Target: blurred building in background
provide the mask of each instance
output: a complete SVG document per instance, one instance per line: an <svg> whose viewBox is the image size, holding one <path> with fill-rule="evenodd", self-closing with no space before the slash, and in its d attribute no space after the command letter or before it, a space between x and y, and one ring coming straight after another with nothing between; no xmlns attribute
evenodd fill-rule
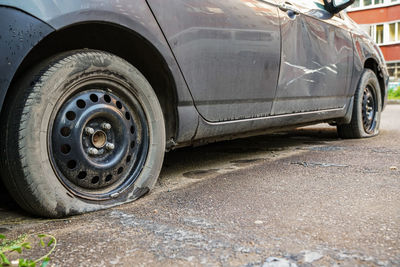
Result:
<svg viewBox="0 0 400 267"><path fill-rule="evenodd" d="M390 83L389 87L392 88L396 87L400 85L400 0L356 0L354 4L348 9L347 14L367 32L370 34L370 35L380 47L386 60L390 78Z"/></svg>

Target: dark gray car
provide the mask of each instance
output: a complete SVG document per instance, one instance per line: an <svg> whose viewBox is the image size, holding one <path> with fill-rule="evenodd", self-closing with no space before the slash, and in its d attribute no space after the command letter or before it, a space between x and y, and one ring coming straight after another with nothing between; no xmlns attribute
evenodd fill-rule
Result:
<svg viewBox="0 0 400 267"><path fill-rule="evenodd" d="M285 127L327 122L336 125L340 138L357 138L375 136L379 131L380 114L385 105L388 75L381 52L371 39L341 10L351 4L353 0L188 0L26 0L22 1L0 0L0 45L1 175L5 185L19 204L29 212L43 216L56 217L82 213L110 207L135 200L149 191L156 182L163 162L164 152L174 148L276 130Z"/></svg>

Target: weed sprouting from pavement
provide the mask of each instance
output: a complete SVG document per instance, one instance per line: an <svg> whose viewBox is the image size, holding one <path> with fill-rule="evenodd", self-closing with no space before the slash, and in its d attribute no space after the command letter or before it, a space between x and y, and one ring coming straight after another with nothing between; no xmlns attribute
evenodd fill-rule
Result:
<svg viewBox="0 0 400 267"><path fill-rule="evenodd" d="M6 255L13 252L18 252L20 255L24 250L28 250L32 248L31 244L27 240L29 236L25 234L21 235L17 239L13 240L8 240L4 235L0 234L0 267L11 266L30 267L34 267L40 264L40 267L46 267L50 261L50 256L53 252L57 245L57 241L55 237L51 235L47 234L38 234L36 238L39 238L39 245L44 248L52 247L49 252L43 256L37 259L30 259L20 258L17 260L10 261Z"/></svg>

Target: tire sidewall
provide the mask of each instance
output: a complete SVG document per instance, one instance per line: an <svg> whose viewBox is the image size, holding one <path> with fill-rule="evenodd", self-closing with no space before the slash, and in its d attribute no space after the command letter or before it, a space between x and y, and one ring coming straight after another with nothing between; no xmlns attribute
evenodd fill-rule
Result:
<svg viewBox="0 0 400 267"><path fill-rule="evenodd" d="M25 173L31 185L37 187L33 190L45 213L56 217L81 213L102 209L128 202L141 196L136 193L147 191L153 187L157 179L162 165L165 148L165 129L163 115L157 97L148 81L135 67L118 57L107 53L96 51L77 51L73 54L59 55L47 69L41 71L39 78L34 84L33 90L37 93L35 98L27 100L32 102L24 109L23 114L27 114L25 129L20 135L20 147L23 147ZM83 75L102 72L117 76L131 85L132 92L141 104L146 116L149 130L149 149L143 169L133 185L115 198L98 202L80 198L72 194L60 181L53 169L49 156L49 136L51 120L54 110L58 106L58 102L67 89L68 84L78 79Z"/></svg>
<svg viewBox="0 0 400 267"><path fill-rule="evenodd" d="M361 77L357 88L355 100L355 108L356 108L355 112L357 127L359 130L359 134L362 138L375 136L379 134L379 130L381 113L382 103L381 92L380 88L379 83L375 74L371 69L365 69ZM362 114L363 94L365 89L368 84L374 91L377 108L375 116L375 127L371 133L367 133L364 128Z"/></svg>

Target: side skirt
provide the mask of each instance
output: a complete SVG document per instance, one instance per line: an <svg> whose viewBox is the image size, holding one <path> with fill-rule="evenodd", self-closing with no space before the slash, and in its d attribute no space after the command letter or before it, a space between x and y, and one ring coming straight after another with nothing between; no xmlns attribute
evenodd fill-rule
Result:
<svg viewBox="0 0 400 267"><path fill-rule="evenodd" d="M196 145L200 145L213 142L251 136L259 135L269 133L301 126L305 126L322 122L328 122L336 119L345 117L349 104L341 108L291 114L280 115L258 118L215 123L209 122L201 118L199 124L195 138L192 140L192 144Z"/></svg>

